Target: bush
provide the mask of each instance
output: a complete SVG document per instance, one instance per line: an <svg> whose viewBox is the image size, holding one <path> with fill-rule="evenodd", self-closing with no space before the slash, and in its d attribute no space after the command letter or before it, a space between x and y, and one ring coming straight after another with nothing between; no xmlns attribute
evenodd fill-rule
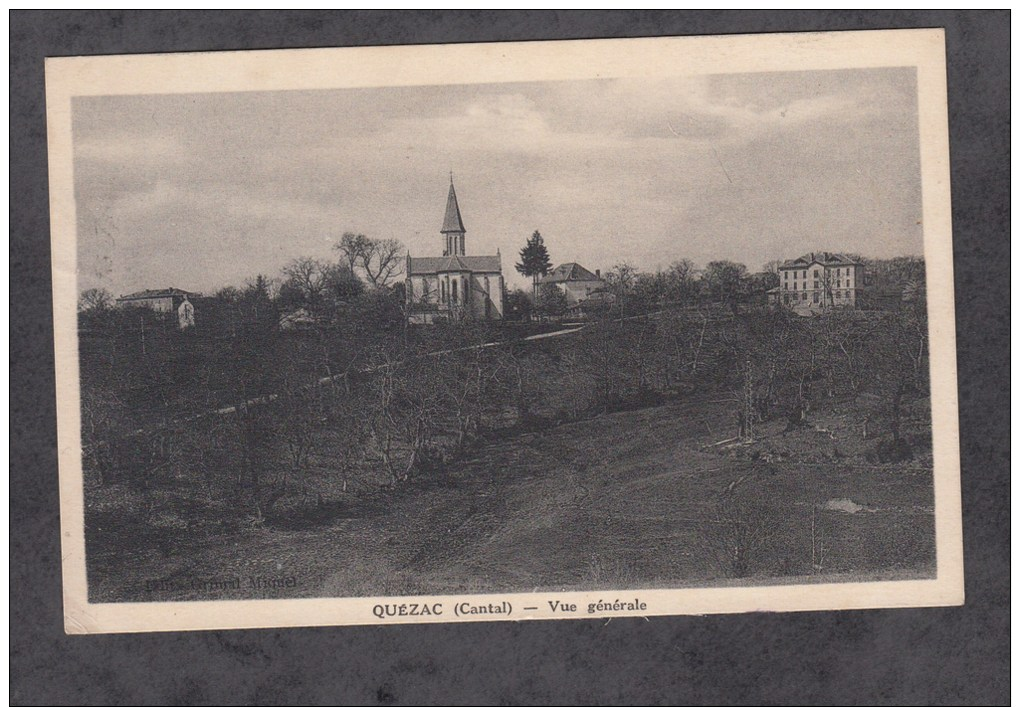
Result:
<svg viewBox="0 0 1020 707"><path fill-rule="evenodd" d="M913 458L913 451L911 446L905 438L880 440L876 445L875 450L875 455L880 462L885 463L894 463L908 461Z"/></svg>

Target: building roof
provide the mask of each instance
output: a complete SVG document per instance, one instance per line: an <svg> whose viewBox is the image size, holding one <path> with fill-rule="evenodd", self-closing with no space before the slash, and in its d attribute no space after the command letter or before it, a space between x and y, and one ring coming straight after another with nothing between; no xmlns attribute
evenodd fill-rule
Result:
<svg viewBox="0 0 1020 707"><path fill-rule="evenodd" d="M585 268L576 263L566 263L558 266L540 280L540 284L552 284L571 281L601 281L601 279Z"/></svg>
<svg viewBox="0 0 1020 707"><path fill-rule="evenodd" d="M465 228L463 224L453 182L451 175L451 179L447 203L441 233L455 232L460 233L465 232Z"/></svg>
<svg viewBox="0 0 1020 707"><path fill-rule="evenodd" d="M116 300L119 302L136 300L157 299L162 299L176 297L196 297L197 293L185 291L178 288L171 287L171 288L156 290L147 289L130 294L121 296Z"/></svg>
<svg viewBox="0 0 1020 707"><path fill-rule="evenodd" d="M791 260L787 260L779 267L784 269L795 268L804 268L816 263L828 266L855 265L862 265L859 262L847 256L842 254L824 251L822 252L812 252Z"/></svg>
<svg viewBox="0 0 1020 707"><path fill-rule="evenodd" d="M499 255L492 256L456 256L434 257L408 257L408 275L434 274L442 272L460 272L501 273L501 259Z"/></svg>

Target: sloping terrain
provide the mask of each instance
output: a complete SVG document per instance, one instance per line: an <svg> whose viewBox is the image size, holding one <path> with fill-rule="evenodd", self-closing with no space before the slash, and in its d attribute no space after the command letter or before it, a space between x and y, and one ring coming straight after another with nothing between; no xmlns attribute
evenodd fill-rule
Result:
<svg viewBox="0 0 1020 707"><path fill-rule="evenodd" d="M541 433L521 433L482 443L439 478L414 480L395 489L348 496L349 500L325 506L313 522L288 527L256 526L190 533L188 527L173 527L160 544L128 536L96 546L88 559L92 601L136 601L294 596L350 596L643 586L658 587L777 581L849 580L933 576L935 559L931 468L925 459L894 465L871 461L849 415L834 411L819 425L787 431L779 424L762 428L757 444L714 445L733 435L731 402L678 402L556 426Z"/></svg>

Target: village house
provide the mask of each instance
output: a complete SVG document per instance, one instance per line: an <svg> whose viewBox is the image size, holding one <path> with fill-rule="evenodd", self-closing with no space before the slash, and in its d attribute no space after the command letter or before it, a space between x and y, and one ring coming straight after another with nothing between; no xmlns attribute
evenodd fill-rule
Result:
<svg viewBox="0 0 1020 707"><path fill-rule="evenodd" d="M577 263L566 263L558 266L545 276L539 280L539 286L551 284L563 291L566 297L568 308L575 308L583 302L604 288L606 282L602 279L599 269L593 273Z"/></svg>
<svg viewBox="0 0 1020 707"><path fill-rule="evenodd" d="M161 290L151 290L147 289L117 298L116 303L118 307L142 307L161 313L176 315L177 325L183 330L195 325L195 309L191 300L199 295L172 287Z"/></svg>
<svg viewBox="0 0 1020 707"><path fill-rule="evenodd" d="M279 323L280 330L290 332L313 331L320 324L319 320L306 308L302 307L280 316Z"/></svg>
<svg viewBox="0 0 1020 707"><path fill-rule="evenodd" d="M809 314L833 307L857 307L864 287L864 265L842 254L827 252L812 252L795 259L786 261L778 267L779 286L769 291L769 300L775 304L788 307L801 314Z"/></svg>
<svg viewBox="0 0 1020 707"><path fill-rule="evenodd" d="M465 230L451 174L447 204L441 231L443 238L443 249L441 257L407 257L405 285L405 295L408 308L408 320L412 323L432 323L438 319L459 320L470 318L490 320L503 318L503 278L501 268L501 256L498 249L496 255L466 255Z"/></svg>

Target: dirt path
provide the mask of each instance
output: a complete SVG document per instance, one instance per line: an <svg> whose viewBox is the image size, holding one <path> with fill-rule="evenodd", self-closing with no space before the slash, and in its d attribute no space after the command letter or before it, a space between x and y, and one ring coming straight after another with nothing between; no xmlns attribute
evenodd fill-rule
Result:
<svg viewBox="0 0 1020 707"><path fill-rule="evenodd" d="M836 464L776 463L772 475L755 475L744 460L702 447L729 417L725 402L701 400L609 415L483 444L441 479L422 480L356 500L316 526L297 529L258 527L196 536L181 528L171 548L144 547L132 538L119 550L90 560L90 581L95 602L291 596L357 596L461 593L625 586L672 586L725 579L729 570L719 546L719 502L724 490L738 478L745 501L766 509L774 524L751 569L762 577L811 573L811 522L825 523L825 573L922 572L933 566L930 475L846 461ZM236 578L245 585L252 577L295 577L296 586L277 590L210 591L192 582ZM824 510L827 500L847 498L877 512L851 514ZM814 444L809 430L802 439L782 437L786 445ZM146 580L165 583L157 591L144 589Z"/></svg>

